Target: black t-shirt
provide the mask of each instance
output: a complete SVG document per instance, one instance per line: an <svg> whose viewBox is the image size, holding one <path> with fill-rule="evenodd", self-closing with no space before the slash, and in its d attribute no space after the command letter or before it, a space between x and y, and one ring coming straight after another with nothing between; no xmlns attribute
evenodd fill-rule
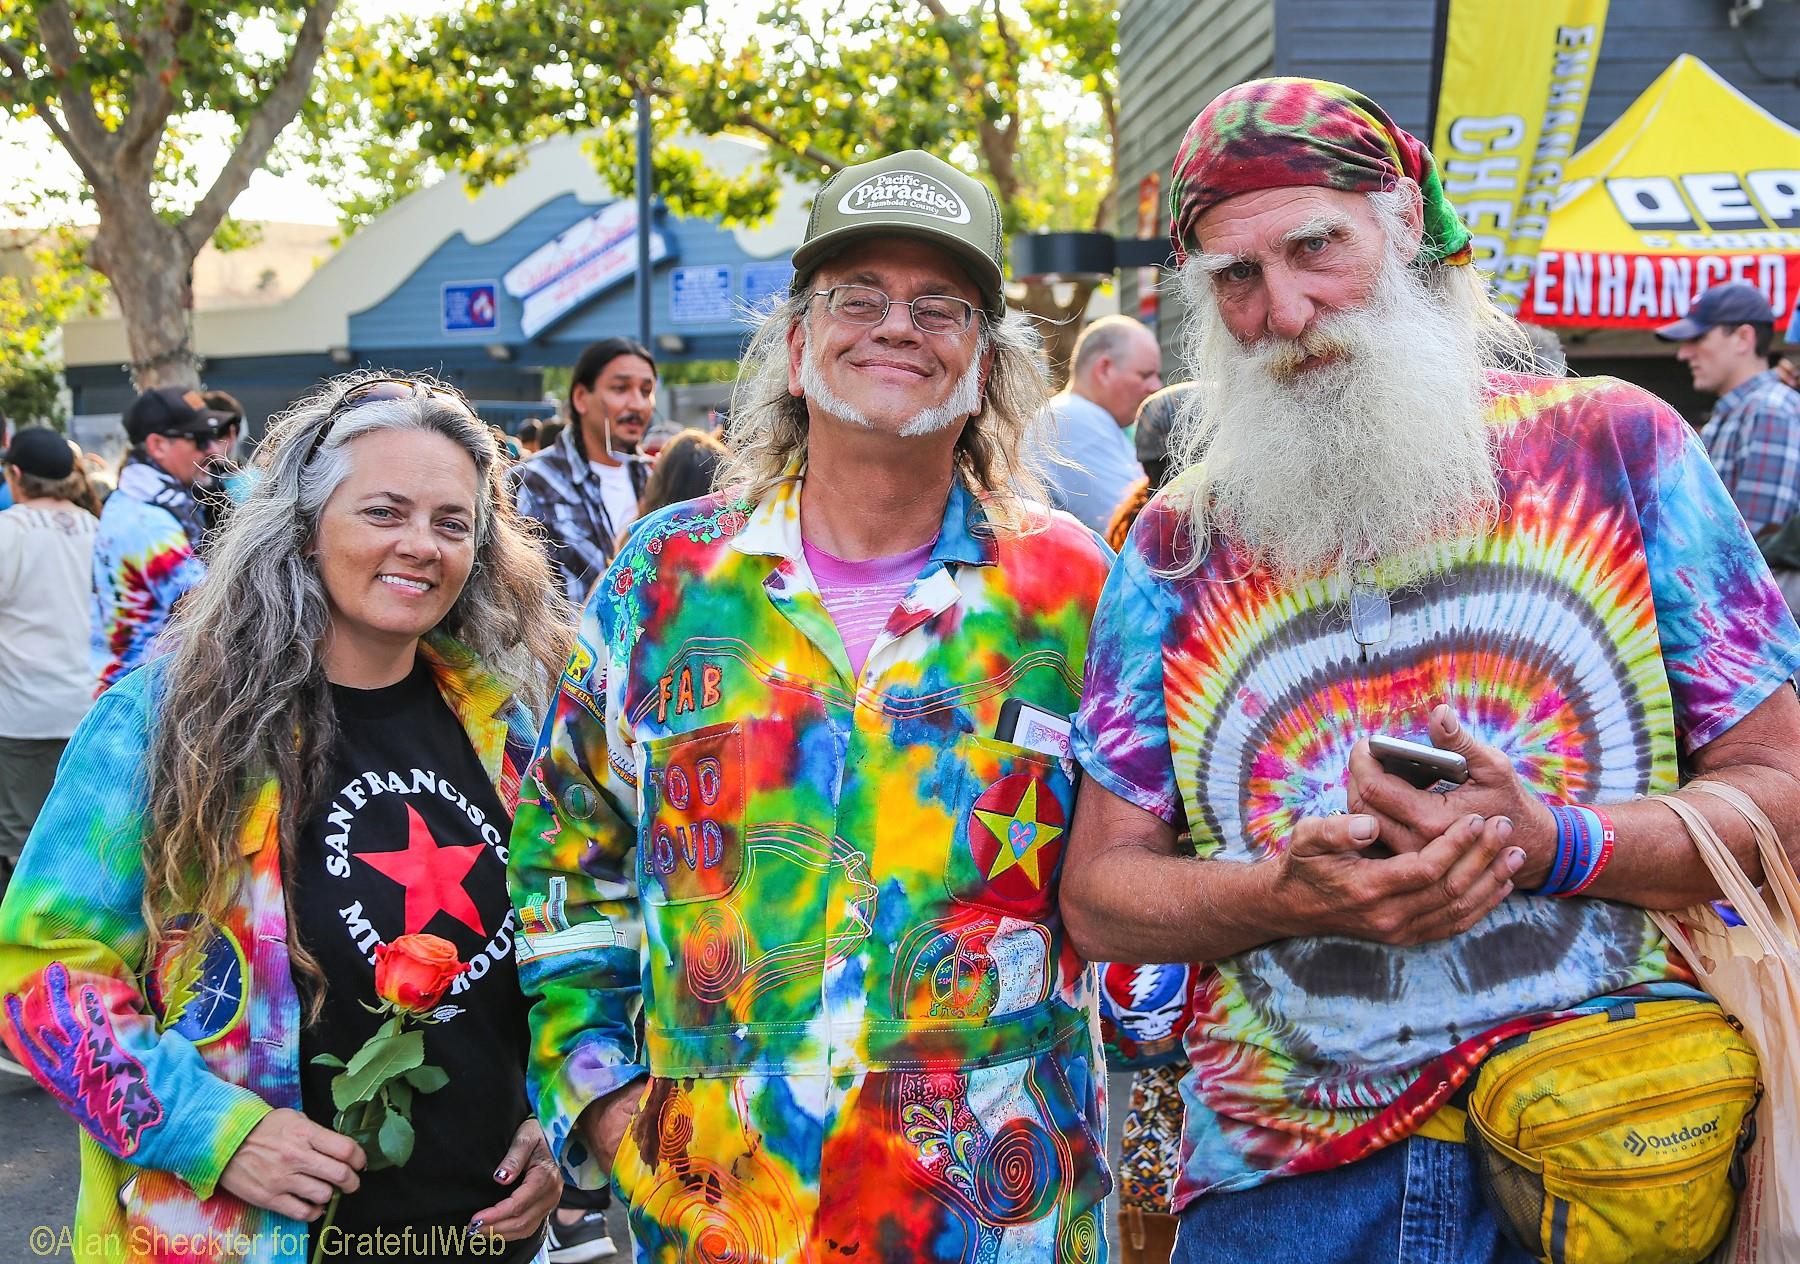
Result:
<svg viewBox="0 0 1800 1264"><path fill-rule="evenodd" d="M425 1063L447 1072L448 1084L413 1099L414 1150L405 1166L363 1174L360 1190L343 1198L334 1223L347 1234L413 1229L412 1242L427 1245L426 1228L464 1229L475 1212L500 1202L507 1192L492 1177L529 1109L524 1084L529 1029L513 953L514 917L505 882L505 851L511 822L461 726L440 695L422 658L405 681L372 691L332 686L339 728L325 804L306 824L297 848L294 903L300 939L317 959L327 980L323 1013L301 1035L302 1101L308 1117L329 1128L335 1123L329 1083L336 1071L312 1064L316 1054L330 1053L348 1062L385 1019L363 1007L375 1004L373 950L405 933L425 932L447 939L470 969L443 998L437 1023L424 1025ZM428 1249L395 1255L383 1248L384 1258L431 1260L465 1258ZM529 1259L534 1245L526 1241L500 1259Z"/></svg>

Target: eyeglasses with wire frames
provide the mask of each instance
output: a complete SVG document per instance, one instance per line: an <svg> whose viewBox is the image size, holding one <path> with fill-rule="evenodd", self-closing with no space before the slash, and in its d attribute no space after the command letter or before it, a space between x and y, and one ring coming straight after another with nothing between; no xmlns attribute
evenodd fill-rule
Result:
<svg viewBox="0 0 1800 1264"><path fill-rule="evenodd" d="M318 454L337 420L354 409L370 402L399 400L420 396L439 396L453 404L471 417L475 417L474 411L463 396L451 388L405 378L374 378L352 387L332 406L314 437L302 465L309 465Z"/></svg>
<svg viewBox="0 0 1800 1264"><path fill-rule="evenodd" d="M867 326L879 325L885 320L891 307L896 305L908 308L913 326L921 332L940 335L961 333L967 330L980 309L964 300L952 296L928 295L909 301L894 299L879 289L858 284L845 284L813 292L811 297L824 297L827 312L845 323Z"/></svg>

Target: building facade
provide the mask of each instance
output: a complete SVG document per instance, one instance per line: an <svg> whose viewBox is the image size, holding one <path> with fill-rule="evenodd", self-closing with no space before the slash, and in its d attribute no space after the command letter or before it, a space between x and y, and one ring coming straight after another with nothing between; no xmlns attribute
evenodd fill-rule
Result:
<svg viewBox="0 0 1800 1264"><path fill-rule="evenodd" d="M545 369L570 368L584 346L602 337L637 334L635 205L604 187L575 135L536 144L514 177L475 193L449 178L404 199L344 242L287 299L253 306L205 306L194 312L194 345L205 358L200 374L206 387L230 391L245 404L252 432L327 376L358 368L434 373L474 399L486 419L505 425L553 411L543 400ZM651 324L658 361L734 360L746 331L745 314L788 286L792 273L788 258L803 236L810 191L788 186L769 222L751 230L656 211L652 221ZM86 446L102 447L134 393L125 366L129 358L122 321L110 317L72 322L64 330L65 373L73 399L73 431ZM761 159L751 143L720 137L696 142L710 162L728 171Z"/></svg>

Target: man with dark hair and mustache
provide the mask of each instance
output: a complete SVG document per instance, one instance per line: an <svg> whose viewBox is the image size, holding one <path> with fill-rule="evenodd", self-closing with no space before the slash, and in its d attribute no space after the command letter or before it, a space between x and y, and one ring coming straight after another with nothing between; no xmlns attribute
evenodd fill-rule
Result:
<svg viewBox="0 0 1800 1264"><path fill-rule="evenodd" d="M1087 774L1066 862L1061 907L1076 949L1092 961L1200 961L1188 1047L1177 1260L1524 1260L1484 1204L1451 1099L1496 1042L1573 1013L1674 994L1701 997L1645 910L1679 908L1720 894L1673 811L1640 796L1674 792L1685 774L1732 783L1766 810L1791 849L1800 832L1800 702L1786 682L1800 664L1800 634L1702 448L1671 408L1621 381L1522 375L1515 327L1491 305L1428 153L1372 100L1334 83L1276 78L1232 87L1203 111L1185 137L1171 179L1173 238L1194 320L1184 350L1198 389L1171 437L1172 481L1138 519L1100 601L1073 747ZM1375 733L1431 743L1468 761L1467 783L1432 794L1384 771L1368 748ZM1746 820L1693 796L1753 878L1762 871ZM1182 830L1191 830L1198 860L1176 855Z"/></svg>
<svg viewBox="0 0 1800 1264"><path fill-rule="evenodd" d="M589 345L575 363L569 398L570 425L552 442L518 466L516 494L519 512L543 524L568 597L579 606L614 554L614 541L637 517L636 505L648 480L649 463L636 454L656 408L657 367L649 350L632 338L614 336Z"/></svg>

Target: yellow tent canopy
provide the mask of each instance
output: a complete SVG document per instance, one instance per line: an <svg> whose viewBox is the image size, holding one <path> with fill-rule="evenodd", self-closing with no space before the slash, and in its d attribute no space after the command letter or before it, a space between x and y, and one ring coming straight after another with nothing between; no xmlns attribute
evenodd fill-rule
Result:
<svg viewBox="0 0 1800 1264"><path fill-rule="evenodd" d="M1652 327L1680 318L1700 292L1724 281L1747 281L1764 290L1784 322L1800 294L1800 132L1770 115L1691 55L1680 55L1609 128L1569 160L1538 258L1533 282L1519 315L1537 324L1576 327Z"/></svg>

